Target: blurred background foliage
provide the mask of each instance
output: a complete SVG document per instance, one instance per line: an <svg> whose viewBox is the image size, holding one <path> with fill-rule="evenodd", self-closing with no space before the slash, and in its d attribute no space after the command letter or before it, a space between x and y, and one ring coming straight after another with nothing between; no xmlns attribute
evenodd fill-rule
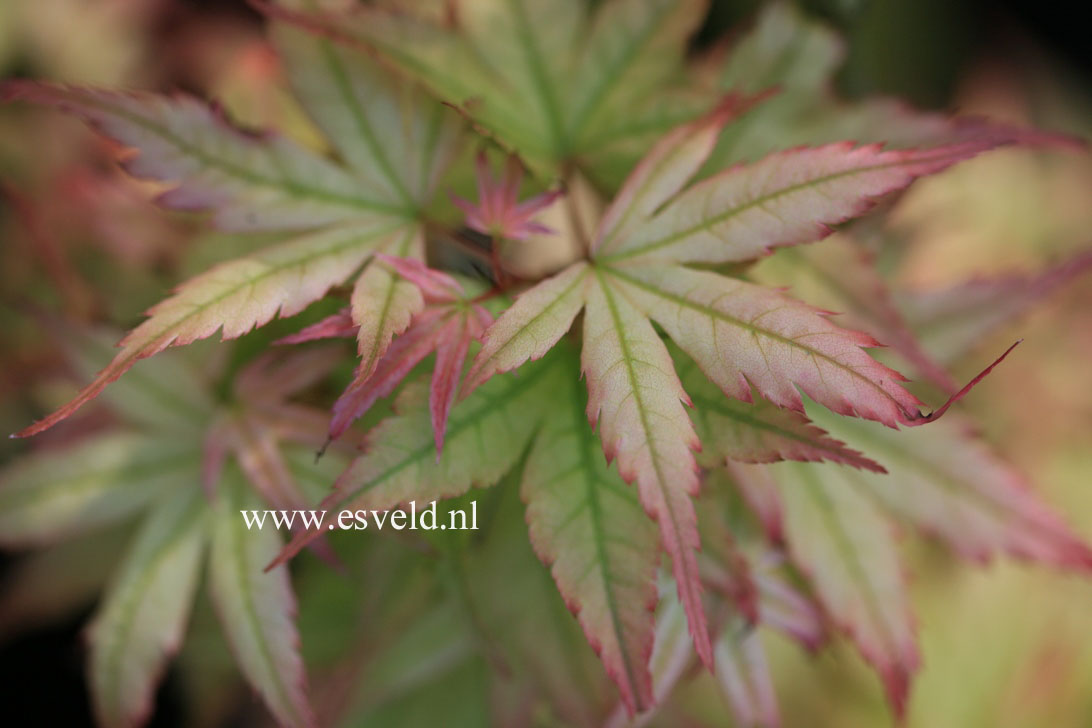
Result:
<svg viewBox="0 0 1092 728"><path fill-rule="evenodd" d="M155 187L123 176L112 162L116 150L72 120L41 110L0 107L0 429L12 432L74 393L76 382L59 346L56 320L129 326L182 276L262 243L261 238L209 234L187 215L164 212L149 201ZM505 652L543 650L539 636L520 634L512 615L563 610L551 588L536 593L523 572L548 579L531 556L493 545L498 535L475 546L475 559L443 556L424 562L413 546L387 536L346 537L348 578L310 560L294 566L302 603L301 627L318 705L347 708L357 724L419 725L439 713L451 724L478 725L488 710L505 712L488 701L487 674L504 676ZM909 726L946 728L1092 725L1092 586L1087 580L1006 563L975 571L920 539L907 539L925 664L913 690ZM841 28L849 44L840 87L846 95L892 94L926 107L953 109L1092 137L1092 88L1076 22L1042 3L991 3L954 0L800 0L803 8ZM313 144L316 137L281 87L277 59L263 38L260 18L243 3L205 0L1 0L0 5L0 75L191 92L217 99L244 125L274 126ZM1001 151L919 184L892 210L892 246L878 252L903 291L930 291L973 277L1040 271L1088 246L1092 233L1092 155ZM1085 277L1055 292L1019 322L981 340L974 354L954 364L960 380L1017 337L1026 342L965 404L988 435L1083 534L1092 538L1092 392L1087 366L1092 357L1092 286ZM6 556L0 578L0 704L9 715L38 715L42 725L85 725L87 718L78 630L130 533L117 529L29 555ZM775 682L788 726L883 726L891 722L877 682L845 646L810 657L772 636ZM194 614L184 652L159 693L153 725L241 725L252 710L205 606ZM731 721L711 677L684 686L666 715L713 727ZM758 0L716 0L697 44L709 44L748 19ZM102 427L104 415L93 413L32 442L0 441L0 460ZM298 322L249 335L220 356L241 363ZM482 500L523 527L506 488ZM503 603L476 598L515 580L528 591ZM489 623L491 636L451 626ZM424 612L438 597L452 609ZM589 668L583 657L571 675ZM422 643L433 659L420 661Z"/></svg>

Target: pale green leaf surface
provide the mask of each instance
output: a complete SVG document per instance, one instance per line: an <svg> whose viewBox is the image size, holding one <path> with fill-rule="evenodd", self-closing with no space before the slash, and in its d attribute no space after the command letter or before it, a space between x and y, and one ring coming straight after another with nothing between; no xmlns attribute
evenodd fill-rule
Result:
<svg viewBox="0 0 1092 728"><path fill-rule="evenodd" d="M12 81L3 88L4 96L56 106L79 116L119 142L139 150L139 154L126 162L126 169L136 176L176 184L160 199L168 205L184 209L213 209L218 226L232 230L304 229L358 219L374 221L405 219L409 212L404 205L391 204L379 189L285 138L273 134L253 135L237 130L205 103L189 96L166 97Z"/></svg>
<svg viewBox="0 0 1092 728"><path fill-rule="evenodd" d="M156 687L168 659L177 651L182 639L196 587L201 555L206 537L206 510L198 488L192 487L173 493L152 510L119 568L117 578L108 590L89 628L90 656L90 681L92 701L99 723L110 728L142 725L150 715Z"/></svg>
<svg viewBox="0 0 1092 728"><path fill-rule="evenodd" d="M655 526L646 516L635 493L605 461L600 444L588 424L584 409L585 394L575 379L567 392L558 392L556 406L548 412L525 466L522 484L531 539L541 559L549 566L563 596L576 614L631 711L641 712L652 704L652 682L646 659L652 650L653 616L651 609L657 598L655 577L659 561L659 541Z"/></svg>
<svg viewBox="0 0 1092 728"><path fill-rule="evenodd" d="M764 467L777 468L776 479L785 515L785 536L792 559L806 575L824 609L838 627L852 638L862 655L878 671L897 714L903 714L912 677L919 667L920 659L910 607L890 523L870 500L847 483L835 482L822 476L832 466L801 463L785 463Z"/></svg>
<svg viewBox="0 0 1092 728"><path fill-rule="evenodd" d="M483 344L465 381L464 392L468 392L497 373L512 370L529 360L537 360L544 356L570 328L575 318L584 305L584 293L589 281L589 269L586 263L578 262L519 295L514 302L487 330L483 338Z"/></svg>
<svg viewBox="0 0 1092 728"><path fill-rule="evenodd" d="M776 405L803 412L803 402L797 387L835 412L877 420L889 425L915 420L920 402L900 385L901 375L872 359L863 348L876 345L869 336L835 326L817 310L787 297L778 291L714 273L675 266L652 266L612 267L605 275L631 298L647 315L651 316L728 396L750 402L753 390Z"/></svg>
<svg viewBox="0 0 1092 728"><path fill-rule="evenodd" d="M461 129L454 114L406 83L396 79L365 54L345 47L321 36L298 29L284 23L276 23L273 28L274 42L283 59L294 91L331 144L364 183L364 188L380 191L384 202L417 210L430 202L442 173L455 153ZM314 0L294 0L282 4L299 10L317 10L319 3Z"/></svg>
<svg viewBox="0 0 1092 728"><path fill-rule="evenodd" d="M45 544L86 532L120 520L140 509L168 488L197 483L199 451L192 442L161 439L126 433L112 433L94 436L63 449L45 449L23 458L3 471L0 486L0 543L10 547Z"/></svg>
<svg viewBox="0 0 1092 728"><path fill-rule="evenodd" d="M173 296L148 310L149 318L125 337L113 361L71 401L47 417L22 431L19 436L28 436L46 429L69 416L139 361L172 346L183 345L212 335L222 328L222 339L236 338L278 316L285 317L298 313L345 279L377 249L393 238L405 234L405 225L352 226L309 233L237 260L219 265L181 285Z"/></svg>
<svg viewBox="0 0 1092 728"><path fill-rule="evenodd" d="M642 504L660 526L664 548L671 558L673 569L698 653L707 665L713 661L702 607L695 549L700 548L692 499L699 487L693 451L700 445L682 402L689 401L675 373L669 352L643 313L597 269L595 281L589 282L584 323L584 340L581 359L589 390L588 417L597 428L608 459L617 459L619 473L628 482L636 482Z"/></svg>
<svg viewBox="0 0 1092 728"><path fill-rule="evenodd" d="M247 494L236 469L229 468L219 489L214 512L209 570L210 592L226 638L244 676L259 694L279 723L284 726L314 726L314 718L307 698L306 674L299 652L299 636L295 625L296 601L286 565L282 565L266 572L265 567L280 550L282 543L278 530L271 528L248 530L239 509L260 507L257 500Z"/></svg>
<svg viewBox="0 0 1092 728"><path fill-rule="evenodd" d="M896 516L941 539L963 557L982 562L1003 555L1059 566L1092 569L1092 551L1055 512L1048 508L1017 470L995 453L977 436L966 422L952 416L928 426L895 434L859 421L851 421L815 411L816 421L891 465L891 474L882 476L844 471L836 473L823 472L823 477L843 487L853 486L873 497Z"/></svg>

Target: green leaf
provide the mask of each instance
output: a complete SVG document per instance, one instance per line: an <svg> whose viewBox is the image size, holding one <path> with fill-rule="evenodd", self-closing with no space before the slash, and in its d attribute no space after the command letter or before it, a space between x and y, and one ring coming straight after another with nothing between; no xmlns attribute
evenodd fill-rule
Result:
<svg viewBox="0 0 1092 728"><path fill-rule="evenodd" d="M249 530L239 510L255 507L257 500L247 494L237 469L229 468L219 491L215 511L210 559L210 592L228 642L244 676L260 695L279 724L286 726L314 726L314 717L306 696L306 674L299 653L299 636L295 626L296 602L286 565L267 572L263 569L281 548L281 538L275 528Z"/></svg>
<svg viewBox="0 0 1092 728"><path fill-rule="evenodd" d="M213 209L218 226L231 230L305 229L354 220L388 221L408 218L412 212L403 205L391 203L365 179L355 176L285 138L269 133L261 135L244 133L231 126L222 115L203 102L188 96L164 97L142 93L125 93L12 80L0 88L0 96L54 106L80 117L123 144L139 149L140 154L125 163L129 172L138 177L159 180L176 185L160 198L166 204L183 209Z"/></svg>
<svg viewBox="0 0 1092 728"><path fill-rule="evenodd" d="M272 28L273 41L284 61L294 92L338 153L364 182L364 188L379 190L384 201L411 209L421 209L431 201L441 174L455 155L462 127L452 112L390 74L368 55L352 51L321 36L303 31L279 21ZM294 0L281 3L287 7L311 11L319 9L320 0Z"/></svg>
<svg viewBox="0 0 1092 728"><path fill-rule="evenodd" d="M86 532L120 520L142 508L168 488L190 485L198 481L200 455L197 446L184 440L165 440L129 433L112 433L92 437L63 449L45 449L21 459L4 471L0 491L0 543L9 547L44 544Z"/></svg>
<svg viewBox="0 0 1092 728"><path fill-rule="evenodd" d="M642 134L646 142L652 139L647 128L632 129L625 123L628 113L638 107L645 116L652 99L681 68L688 36L704 16L704 0L607 0L589 17L585 4L576 0L481 0L461 5L454 17L455 27L373 9L358 15L306 13L292 17L303 26L317 27L343 41L347 37L370 48L420 82L445 102L462 108L477 123L517 149L530 163L556 171L562 163L603 151L604 138L613 144ZM661 121L652 134L667 128Z"/></svg>
<svg viewBox="0 0 1092 728"><path fill-rule="evenodd" d="M644 711L652 704L652 682L646 659L652 650L653 618L651 607L657 600L655 577L659 561L659 541L655 526L646 516L635 493L606 461L585 416L585 394L574 378L568 392L557 392L556 405L547 415L526 463L522 484L531 539L540 558L550 567L558 586L619 689L623 700L632 713Z"/></svg>
<svg viewBox="0 0 1092 728"><path fill-rule="evenodd" d="M868 335L834 326L820 311L771 289L713 273L676 266L609 268L607 275L643 311L653 318L725 394L743 401L752 401L752 390L776 405L803 412L803 401L797 387L838 414L861 416L893 426L900 422L911 422L919 416L919 401L900 385L901 375L872 359L864 349L877 344Z"/></svg>
<svg viewBox="0 0 1092 728"><path fill-rule="evenodd" d="M412 501L423 507L433 500L457 496L474 487L491 487L517 462L537 427L551 392L562 373L556 357L524 367L519 376L495 377L451 410L442 454L438 460L430 422L427 383L420 379L406 386L395 402L396 415L382 421L368 436L365 454L358 457L336 481L334 489L318 507L332 513L347 509L385 510ZM278 563L290 558L323 532L301 531L277 558Z"/></svg>
<svg viewBox="0 0 1092 728"><path fill-rule="evenodd" d="M155 689L168 659L177 651L182 639L196 587L201 555L206 536L206 508L198 488L191 487L167 497L151 512L122 563L116 580L108 590L88 630L90 646L89 677L93 704L98 721L103 726L138 726L146 721L151 711Z"/></svg>

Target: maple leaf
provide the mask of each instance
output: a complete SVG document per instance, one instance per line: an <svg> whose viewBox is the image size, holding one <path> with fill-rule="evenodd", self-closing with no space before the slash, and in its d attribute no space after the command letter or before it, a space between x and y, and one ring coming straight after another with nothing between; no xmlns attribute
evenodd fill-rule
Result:
<svg viewBox="0 0 1092 728"><path fill-rule="evenodd" d="M223 632L243 672L282 725L312 726L294 621L295 603L285 568L268 575L262 569L282 546L276 530L250 531L239 515L240 508L258 504L300 508L315 495L301 489L301 446L312 450L325 440L326 414L284 399L324 377L332 362L331 351L318 349L277 357L265 356L241 370L230 393L234 402L227 408L216 407L203 372L181 357L166 355L155 363L155 372L172 377L170 388L147 370L145 361L106 394L123 424L62 448L50 448L0 473L0 523L5 547L47 544L112 525L143 511L141 528L122 555L112 581L103 586L103 598L90 623L88 661L91 698L98 720L106 726L142 724L149 717L156 686L167 664L181 646L207 550L212 595L220 613ZM65 346L79 371L93 371L111 356L104 336L65 329ZM149 419L149 402L164 416ZM337 469L341 457L334 456L330 463Z"/></svg>
<svg viewBox="0 0 1092 728"><path fill-rule="evenodd" d="M121 143L138 151L124 163L130 173L171 185L161 199L168 206L213 211L213 221L223 229L293 231L299 236L214 268L180 286L174 296L151 308L148 319L123 339L120 352L77 397L52 414L17 434L24 437L43 431L71 415L140 360L171 346L187 344L222 330L222 339L235 338L280 316L293 316L365 266L354 282L350 309L358 328L362 370L373 369L394 335L405 329L412 314L424 305L414 287L387 271L366 264L376 250L418 259L424 255L420 219L459 143L460 128L453 114L374 69L366 58L348 54L323 39L280 26L276 32L298 93L321 129L325 130L350 164L342 167L278 134L247 134L231 126L220 112L188 96L163 97L18 81L4 83L1 96L55 106L78 116ZM396 136L405 146L392 146L385 137Z"/></svg>
<svg viewBox="0 0 1092 728"><path fill-rule="evenodd" d="M490 0L461 6L456 14L440 21L377 7L360 7L351 13L259 3L272 17L281 18L348 47L365 45L448 103L460 108L504 146L514 147L533 168L559 168L564 161L574 161L592 176L602 175L606 167L629 166L657 136L708 107L708 97L695 92L679 94L674 104L664 104L661 95L680 76L689 35L699 26L707 8L706 0L616 0L602 4L591 14L583 0Z"/></svg>
<svg viewBox="0 0 1092 728"><path fill-rule="evenodd" d="M588 416L598 426L604 449L627 481L636 481L644 506L659 523L700 657L711 666L712 654L702 611L694 550L699 546L691 497L699 490L694 452L700 443L683 405L692 403L675 372L670 354L652 324L654 320L724 394L747 403L760 398L803 413L802 391L839 414L857 415L892 426L924 422L917 399L899 385L900 375L871 359L864 348L877 345L870 336L836 327L822 313L770 289L683 264L717 264L749 260L767 254L773 247L808 243L825 236L830 226L861 214L881 196L904 187L914 179L1011 140L991 137L928 149L895 151L841 144L778 153L751 165L737 166L685 189L711 152L722 129L739 111L734 99L707 116L666 136L635 169L603 217L586 261L580 261L520 295L486 332L467 381L474 385L544 354L568 329L584 309L582 360L590 395Z"/></svg>

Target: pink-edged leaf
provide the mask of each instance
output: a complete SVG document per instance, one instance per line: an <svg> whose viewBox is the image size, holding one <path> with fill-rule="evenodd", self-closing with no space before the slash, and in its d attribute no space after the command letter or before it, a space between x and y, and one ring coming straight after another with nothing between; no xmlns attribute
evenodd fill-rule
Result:
<svg viewBox="0 0 1092 728"><path fill-rule="evenodd" d="M452 317L438 334L436 344L436 361L431 381L429 406L436 450L438 460L443 450L444 437L448 416L454 401L469 348L471 338L469 315L465 313Z"/></svg>
<svg viewBox="0 0 1092 728"><path fill-rule="evenodd" d="M953 362L1001 327L1019 317L1062 286L1092 270L1092 252L1086 251L1037 274L1013 274L989 278L984 277L943 289L900 292L897 298L899 306L927 350L942 362Z"/></svg>
<svg viewBox="0 0 1092 728"><path fill-rule="evenodd" d="M274 342L277 345L290 345L331 338L353 338L356 334L358 329L348 307L338 312L302 329L297 333L281 338Z"/></svg>
<svg viewBox="0 0 1092 728"><path fill-rule="evenodd" d="M315 726L315 719L307 697L306 673L299 651L299 636L295 623L297 606L286 565L266 572L262 569L281 549L281 540L276 528L250 530L240 515L240 508L254 508L257 502L247 497L237 469L228 467L216 503L209 568L210 593L227 641L244 676L261 697L280 725L294 728Z"/></svg>
<svg viewBox="0 0 1092 728"><path fill-rule="evenodd" d="M850 235L837 234L824 241L822 246L787 249L762 261L750 274L753 279L766 285L791 288L795 296L828 310L840 312L838 321L846 327L863 331L894 350L922 376L946 392L955 392L959 386L949 373L927 353L898 309L891 291L875 266L874 256Z"/></svg>
<svg viewBox="0 0 1092 728"><path fill-rule="evenodd" d="M904 715L912 677L920 665L914 625L889 521L866 497L846 482L834 482L824 477L825 471L856 472L800 462L763 466L777 469L778 490L785 509L785 534L791 558L807 577L830 619L853 640L863 657L876 669L897 715Z"/></svg>
<svg viewBox="0 0 1092 728"><path fill-rule="evenodd" d="M181 285L174 295L148 310L149 318L124 338L113 361L71 401L47 417L16 434L24 438L48 429L72 414L140 360L153 355L171 346L183 345L212 335L222 328L222 339L233 339L269 322L276 316L287 317L297 313L342 281L393 233L390 226L336 228L308 234L243 258L219 265Z"/></svg>
<svg viewBox="0 0 1092 728"><path fill-rule="evenodd" d="M733 713L738 725L750 728L778 728L781 724L779 711L765 650L758 633L738 619L730 621L715 645L716 673L718 684Z"/></svg>
<svg viewBox="0 0 1092 728"><path fill-rule="evenodd" d="M950 419L892 437L882 429L817 413L824 426L877 454L892 465L892 474L882 477L849 473L827 474L847 479L872 495L897 516L938 537L963 557L982 563L1002 554L1066 568L1092 570L1092 549L1068 527L1062 518L1045 505L1014 468L997 455L963 421Z"/></svg>
<svg viewBox="0 0 1092 728"><path fill-rule="evenodd" d="M463 297L465 293L462 286L451 276L441 271L429 268L425 264L418 260L393 256L381 253L376 256L377 260L393 269L398 274L418 287L428 302L449 302L457 300Z"/></svg>
<svg viewBox="0 0 1092 728"><path fill-rule="evenodd" d="M532 363L516 376L496 377L453 408L448 419L444 449L438 460L431 428L427 386L421 380L405 387L394 404L397 415L384 420L368 434L364 454L358 457L340 477L320 508L332 512L343 509L386 509L413 501L422 509L432 500L460 495L474 486L484 487L492 485L517 462L538 426L552 392L560 386L559 375L575 376L575 372L562 368L556 360ZM320 530L298 533L270 566L285 562L325 532Z"/></svg>
<svg viewBox="0 0 1092 728"><path fill-rule="evenodd" d="M1013 140L1001 135L985 135L980 139L925 149L884 151L879 145L856 147L851 143L837 143L819 147L794 149L769 155L756 163L737 166L691 187L599 259L613 261L721 263L747 261L763 256L776 247L811 243L828 235L832 226L863 214L880 198L908 186L915 178L939 172L958 162Z"/></svg>
<svg viewBox="0 0 1092 728"><path fill-rule="evenodd" d="M199 490L191 487L179 490L153 508L121 563L114 581L108 589L89 626L89 680L92 703L99 724L108 728L124 728L142 725L151 715L156 688L169 660L181 644L196 588L206 536L206 511Z"/></svg>
<svg viewBox="0 0 1092 728"><path fill-rule="evenodd" d="M601 449L586 419L583 394L575 378L555 398L556 406L549 411L525 465L522 487L531 539L539 556L550 568L560 591L613 679L630 714L647 710L653 702L652 679L647 662L653 648L653 609L657 599L655 577L659 561L659 541L656 529L642 509L635 493L604 459Z"/></svg>
<svg viewBox="0 0 1092 728"><path fill-rule="evenodd" d="M347 430L351 423L364 414L377 400L389 395L415 366L433 351L449 317L443 310L429 309L416 316L415 321L406 332L395 340L370 374L356 377L334 404L329 435L331 439L337 439Z"/></svg>
<svg viewBox="0 0 1092 728"><path fill-rule="evenodd" d="M601 219L592 248L592 254L606 255L642 225L666 202L676 195L700 169L714 147L723 128L758 101L759 97L749 98L730 93L713 111L694 122L677 127L654 146L631 173Z"/></svg>
<svg viewBox="0 0 1092 728"><path fill-rule="evenodd" d="M828 435L800 413L777 407L767 400L752 394L750 403L725 397L692 360L680 354L674 357L680 378L694 405L694 420L703 447L698 461L705 467L715 467L729 460L751 463L768 463L786 460L818 462L825 460L877 472L886 472L882 466Z"/></svg>
<svg viewBox="0 0 1092 728"><path fill-rule="evenodd" d="M904 377L872 359L863 348L877 345L868 335L836 327L820 311L770 289L714 273L675 266L629 266L608 268L607 276L663 327L671 337L728 396L750 402L752 389L776 405L803 412L803 402L798 388L835 412L876 420L891 426L920 421L919 401L899 384Z"/></svg>
<svg viewBox="0 0 1092 728"><path fill-rule="evenodd" d="M167 205L181 209L214 210L217 225L228 230L303 229L352 220L391 221L408 218L404 206L386 196L383 190L347 172L285 138L269 133L258 135L244 133L230 125L219 110L189 96L165 97L142 93L126 93L21 81L9 81L0 88L0 97L54 106L80 117L123 144L137 149L140 154L124 162L128 171L138 177L158 180L176 185L160 198Z"/></svg>
<svg viewBox="0 0 1092 728"><path fill-rule="evenodd" d="M545 355L570 328L573 321L584 305L584 293L589 277L589 266L583 262L578 262L519 295L514 302L483 335L483 343L466 378L463 390L465 395L497 373L513 370L529 360L536 360Z"/></svg>
<svg viewBox="0 0 1092 728"><path fill-rule="evenodd" d="M681 602L685 607L697 653L706 665L712 666L712 651L701 601L701 587L695 551L699 546L695 512L691 497L698 493L697 465L692 452L700 446L683 404L689 401L674 371L670 354L648 320L598 269L594 280L588 283L582 364L589 388L588 417L597 426L608 459L617 459L620 474L628 482L636 482L642 504L660 526L664 547L671 559Z"/></svg>
<svg viewBox="0 0 1092 728"><path fill-rule="evenodd" d="M350 299L351 318L356 325L357 348L361 358L355 377L369 377L395 337L408 329L414 315L423 310L426 301L417 285L392 271L389 266L373 261L356 281ZM404 237L391 242L383 249L401 258L424 259L424 242L422 229L409 229Z"/></svg>

